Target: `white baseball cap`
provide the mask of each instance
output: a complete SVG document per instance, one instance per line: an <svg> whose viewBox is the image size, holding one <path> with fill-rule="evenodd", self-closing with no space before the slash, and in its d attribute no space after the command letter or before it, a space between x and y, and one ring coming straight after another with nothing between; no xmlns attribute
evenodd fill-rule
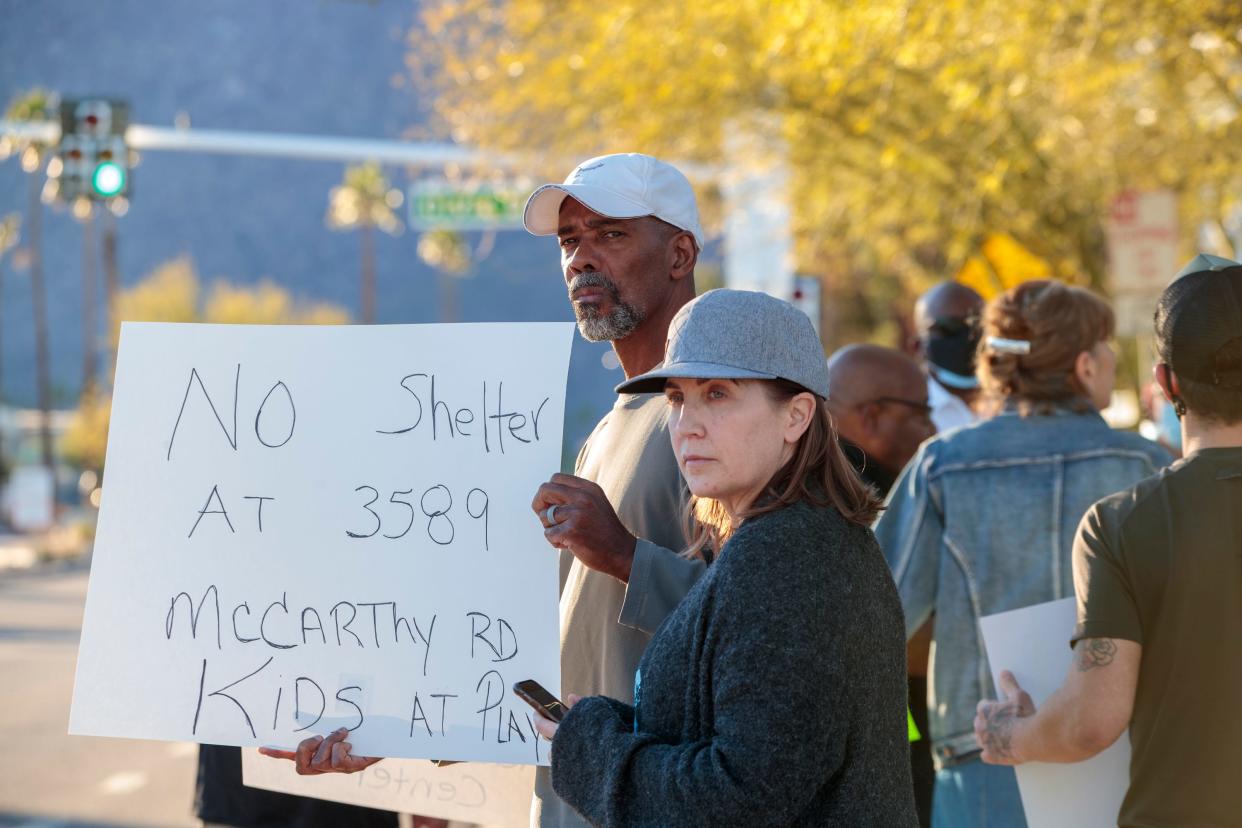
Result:
<svg viewBox="0 0 1242 828"><path fill-rule="evenodd" d="M525 228L535 236L556 235L559 225L559 210L565 197L570 196L597 213L612 218L624 219L653 216L692 234L698 247L703 248L703 239L694 192L687 178L674 167L651 156L637 153L625 153L596 157L580 163L561 184L546 184L535 190L526 203L523 221Z"/></svg>

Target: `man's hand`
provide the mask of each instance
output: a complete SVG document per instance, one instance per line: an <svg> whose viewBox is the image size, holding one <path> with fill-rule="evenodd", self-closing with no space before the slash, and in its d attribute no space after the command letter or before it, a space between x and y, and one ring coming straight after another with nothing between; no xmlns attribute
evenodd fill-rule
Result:
<svg viewBox="0 0 1242 828"><path fill-rule="evenodd" d="M1025 761L1015 750L1012 742L1014 729L1018 719L1034 715L1036 709L1030 696L1023 690L1009 671L1002 671L1000 675L999 700L993 701L982 700L978 703L974 726L977 741L983 751L981 757L985 763L1002 765L1016 765Z"/></svg>
<svg viewBox="0 0 1242 828"><path fill-rule="evenodd" d="M259 752L266 756L291 760L295 762L297 773L301 775L315 775L325 773L354 773L378 762L380 758L354 756L351 752L351 745L345 740L349 732L347 728L340 728L324 738L320 736L311 737L302 741L295 751L287 751L266 747L260 747Z"/></svg>
<svg viewBox="0 0 1242 828"><path fill-rule="evenodd" d="M625 529L600 487L593 482L575 476L557 473L539 488L532 503L532 508L545 528L545 536L553 546L569 551L586 566L628 583L637 539ZM553 522L548 522L549 507L553 507Z"/></svg>

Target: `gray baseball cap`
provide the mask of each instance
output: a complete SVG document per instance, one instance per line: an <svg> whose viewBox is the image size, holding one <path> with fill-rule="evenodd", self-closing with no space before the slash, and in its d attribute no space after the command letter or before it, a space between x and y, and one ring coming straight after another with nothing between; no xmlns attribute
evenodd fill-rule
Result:
<svg viewBox="0 0 1242 828"><path fill-rule="evenodd" d="M828 374L824 350L808 316L789 303L762 292L718 289L706 292L682 307L670 323L664 361L653 370L633 378L615 387L618 393L653 393L662 391L667 378L724 379L784 379L794 382L825 399L828 394Z"/></svg>

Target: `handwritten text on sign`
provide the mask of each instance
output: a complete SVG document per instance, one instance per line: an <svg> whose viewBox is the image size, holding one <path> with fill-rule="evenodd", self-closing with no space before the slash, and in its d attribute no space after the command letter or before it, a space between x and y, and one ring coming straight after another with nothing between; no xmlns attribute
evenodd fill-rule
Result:
<svg viewBox="0 0 1242 828"><path fill-rule="evenodd" d="M560 324L294 327L139 324L123 328L112 414L104 497L99 521L70 724L71 733L285 747L345 725L357 754L546 764L548 747L536 736L526 708L508 689L527 676L558 687L557 563L529 506L535 490L559 465L571 326Z"/></svg>
<svg viewBox="0 0 1242 828"><path fill-rule="evenodd" d="M534 776L533 767L472 762L436 766L429 762L409 759L388 759L351 775L329 774L298 776L291 762L266 757L253 750L242 750L243 784L252 787L402 813L413 813L495 828L525 828L529 825Z"/></svg>

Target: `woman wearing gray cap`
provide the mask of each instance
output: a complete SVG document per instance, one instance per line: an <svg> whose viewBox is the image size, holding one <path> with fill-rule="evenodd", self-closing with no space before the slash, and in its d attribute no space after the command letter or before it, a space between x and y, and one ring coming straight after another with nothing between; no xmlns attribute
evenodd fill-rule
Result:
<svg viewBox="0 0 1242 828"><path fill-rule="evenodd" d="M715 561L653 638L635 677L634 707L601 696L576 700L559 726L542 717L537 725L552 742L552 780L557 793L593 823L601 825L789 825L914 826L907 739L904 634L900 603L882 555L868 526L879 504L840 452L825 404L827 373L822 348L808 318L788 303L760 293L717 289L684 306L670 326L664 363L617 388L626 392L663 391L669 402L669 429L675 453L693 496L687 515L692 542L686 553Z"/></svg>

